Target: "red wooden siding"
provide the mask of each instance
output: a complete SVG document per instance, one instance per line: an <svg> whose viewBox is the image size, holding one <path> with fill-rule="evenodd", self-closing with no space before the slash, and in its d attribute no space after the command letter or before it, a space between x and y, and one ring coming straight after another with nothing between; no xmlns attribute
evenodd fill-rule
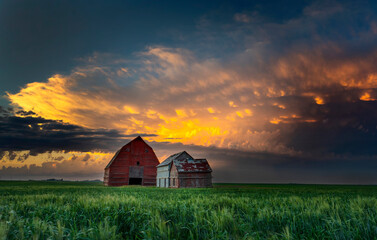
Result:
<svg viewBox="0 0 377 240"><path fill-rule="evenodd" d="M156 167L159 163L159 162L153 150L149 145L145 143L143 139L139 136L124 146L118 151L105 169L104 180L104 184L108 186L116 186L129 185L130 179L130 169L131 171L131 176L133 178L142 176L142 185L147 186L156 186Z"/></svg>

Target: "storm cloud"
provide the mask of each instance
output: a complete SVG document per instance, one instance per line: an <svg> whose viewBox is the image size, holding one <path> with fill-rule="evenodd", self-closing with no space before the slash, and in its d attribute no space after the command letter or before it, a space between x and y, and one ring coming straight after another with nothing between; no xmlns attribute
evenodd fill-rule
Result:
<svg viewBox="0 0 377 240"><path fill-rule="evenodd" d="M0 116L0 152L9 151L9 152L24 151L29 151L29 154L34 156L40 153L56 151L80 151L84 152L97 151L102 151L107 152L116 150L115 147L121 144L128 139L138 136L137 134L129 135L121 134L118 130L96 129L90 129L67 123L60 121L45 119L40 117L30 116L25 116L20 117L16 116ZM9 160L14 160L15 154L10 154ZM150 136L152 135L138 134L143 136Z"/></svg>

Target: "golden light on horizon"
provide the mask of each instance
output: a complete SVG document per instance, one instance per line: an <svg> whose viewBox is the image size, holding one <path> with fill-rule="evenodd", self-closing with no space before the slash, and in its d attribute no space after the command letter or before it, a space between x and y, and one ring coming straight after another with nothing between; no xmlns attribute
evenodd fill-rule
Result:
<svg viewBox="0 0 377 240"><path fill-rule="evenodd" d="M27 155L27 157L23 160L12 161L8 161L2 166L10 167L22 167L26 165L31 166L41 167L45 163L51 163L51 167L57 167L63 161L73 161L77 159L84 159L86 155L88 158L95 162L105 162L109 160L113 155L113 153L103 152L95 152L97 151L89 152L82 152L72 151L68 152L60 151L56 151L41 153L34 155L28 155L31 153L28 151L16 151L12 153L15 154L15 160ZM6 152L3 157L5 159L9 159L9 152ZM1 158L0 159L0 168L2 167Z"/></svg>

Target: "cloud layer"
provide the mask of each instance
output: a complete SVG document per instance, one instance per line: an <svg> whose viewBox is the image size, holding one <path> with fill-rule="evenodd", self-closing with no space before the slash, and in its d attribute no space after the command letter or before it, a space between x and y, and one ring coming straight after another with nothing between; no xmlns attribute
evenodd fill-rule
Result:
<svg viewBox="0 0 377 240"><path fill-rule="evenodd" d="M364 171L368 176L370 167L375 169L377 132L377 44L377 20L371 4L354 6L352 2L333 3L314 1L290 17L278 18L270 17L262 11L238 11L218 24L220 12L204 15L197 24L196 39L182 47L170 47L159 45L152 45L128 58L110 54L96 53L89 57L81 59L81 64L68 73L54 75L45 81L32 82L23 87L16 93L7 93L7 97L16 109L13 116L2 117L4 124L3 150L58 151L89 151L108 149L121 139L138 134L146 134L145 138L160 147L159 156L166 156L163 149L200 148L202 154L211 157L221 179L228 179L226 172L233 176L230 170L225 171L231 164L236 166L234 171L240 173L240 181L263 179L291 181L314 179L320 173L330 182L353 181ZM296 170L301 172L295 180L289 178ZM53 137L54 141L47 141L45 137ZM375 180L367 177L362 182ZM333 169L333 178L327 169ZM17 135L21 128L24 135ZM4 135L12 136L9 141ZM32 141L36 135L39 141Z"/></svg>
<svg viewBox="0 0 377 240"><path fill-rule="evenodd" d="M34 116L34 113L20 111L16 113L20 116L11 116L9 111L0 108L1 113L0 118L0 155L6 152L29 151L30 155L34 156L41 153L56 151L60 151L69 152L73 151L90 152L102 151L103 152L111 152L116 150L116 147L129 139L138 136L137 134L129 135L121 134L118 130L96 129L91 129L71 124L56 120L52 120ZM142 136L152 136L154 135L139 134Z"/></svg>

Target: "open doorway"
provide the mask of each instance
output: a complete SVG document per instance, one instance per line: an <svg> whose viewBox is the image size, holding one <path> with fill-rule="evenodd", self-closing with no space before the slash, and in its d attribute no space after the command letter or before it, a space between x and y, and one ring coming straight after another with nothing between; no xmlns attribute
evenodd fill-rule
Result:
<svg viewBox="0 0 377 240"><path fill-rule="evenodd" d="M142 178L129 178L129 185L142 185Z"/></svg>

